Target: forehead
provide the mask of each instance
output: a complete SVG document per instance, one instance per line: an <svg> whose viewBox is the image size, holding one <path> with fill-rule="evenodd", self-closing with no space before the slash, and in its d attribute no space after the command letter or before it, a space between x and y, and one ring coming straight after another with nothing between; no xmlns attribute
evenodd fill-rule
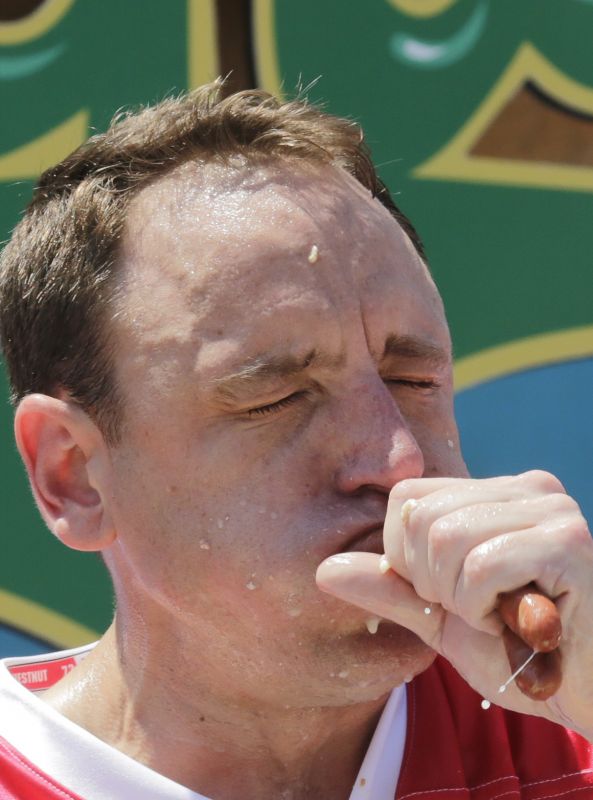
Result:
<svg viewBox="0 0 593 800"><path fill-rule="evenodd" d="M121 333L117 349L142 348L168 354L178 361L184 348L193 362L206 359L209 344L216 343L216 359L225 358L224 343L229 350L261 346L274 337L281 344L301 335L321 319L370 317L386 313L386 304L399 307L401 333L422 333L444 323L440 300L426 268L394 219L370 193L343 171L329 166L279 163L256 167L187 164L140 192L130 206L124 240L117 325ZM318 256L309 258L314 245ZM280 315L284 324L277 328Z"/></svg>
<svg viewBox="0 0 593 800"><path fill-rule="evenodd" d="M371 240L376 250L389 241L394 263L403 268L407 260L416 260L412 246L384 207L360 184L341 170L327 166L298 163L290 164L277 163L258 167L229 167L217 164L187 164L141 192L129 209L125 239L125 260L130 268L128 278L136 266L140 266L144 280L154 261L151 254L166 247L169 257L166 265L160 262L158 273L172 276L196 277L205 289L210 274L218 267L218 278L249 263L251 275L256 274L258 264L255 256L275 250L279 256L295 254L314 240L330 245L332 254L351 253L341 266L345 277L350 265L370 264L368 248Z"/></svg>

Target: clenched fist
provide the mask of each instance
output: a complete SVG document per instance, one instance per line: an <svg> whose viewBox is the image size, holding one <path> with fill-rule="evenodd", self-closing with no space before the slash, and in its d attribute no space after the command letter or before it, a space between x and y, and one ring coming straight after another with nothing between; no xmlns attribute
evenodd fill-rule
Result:
<svg viewBox="0 0 593 800"><path fill-rule="evenodd" d="M542 716L573 729L593 741L593 540L578 506L554 476L539 470L516 476L480 480L449 478L404 479L391 491L384 529L384 558L370 553L347 553L327 559L318 568L317 579L320 589L410 629L455 666L473 688L491 701L516 711ZM522 675L501 694L498 690L534 648L552 652L537 654ZM532 595L519 607L523 588Z"/></svg>

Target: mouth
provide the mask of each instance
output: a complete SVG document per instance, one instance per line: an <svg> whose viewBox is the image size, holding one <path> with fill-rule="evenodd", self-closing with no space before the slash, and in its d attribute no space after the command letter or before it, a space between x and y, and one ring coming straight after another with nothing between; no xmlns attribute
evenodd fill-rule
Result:
<svg viewBox="0 0 593 800"><path fill-rule="evenodd" d="M382 525L371 528L362 532L355 536L340 552L366 552L381 555L384 553L383 538L383 530Z"/></svg>

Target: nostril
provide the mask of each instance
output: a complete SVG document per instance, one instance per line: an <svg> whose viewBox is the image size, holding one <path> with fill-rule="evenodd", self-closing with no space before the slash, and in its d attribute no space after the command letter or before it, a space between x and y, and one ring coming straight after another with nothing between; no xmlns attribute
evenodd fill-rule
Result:
<svg viewBox="0 0 593 800"><path fill-rule="evenodd" d="M13 22L22 20L38 10L41 6L46 4L50 0L5 0L0 6L0 22Z"/></svg>

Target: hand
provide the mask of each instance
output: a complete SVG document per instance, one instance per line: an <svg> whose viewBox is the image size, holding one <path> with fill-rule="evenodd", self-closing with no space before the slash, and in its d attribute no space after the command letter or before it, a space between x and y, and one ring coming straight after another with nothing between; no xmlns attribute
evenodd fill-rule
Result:
<svg viewBox="0 0 593 800"><path fill-rule="evenodd" d="M496 704L518 711L545 717L573 729L593 740L593 542L577 503L567 496L560 482L547 472L530 472L518 476L479 480L448 478L404 480L391 491L384 529L384 548L391 570L381 573L379 556L367 553L347 553L326 560L317 571L319 588L412 630L429 645L449 660L475 690ZM506 628L499 614L500 595L533 583L555 602L562 621L561 658L562 680L557 692L545 702L529 699L512 682L502 695L497 690L512 674L502 634Z"/></svg>

